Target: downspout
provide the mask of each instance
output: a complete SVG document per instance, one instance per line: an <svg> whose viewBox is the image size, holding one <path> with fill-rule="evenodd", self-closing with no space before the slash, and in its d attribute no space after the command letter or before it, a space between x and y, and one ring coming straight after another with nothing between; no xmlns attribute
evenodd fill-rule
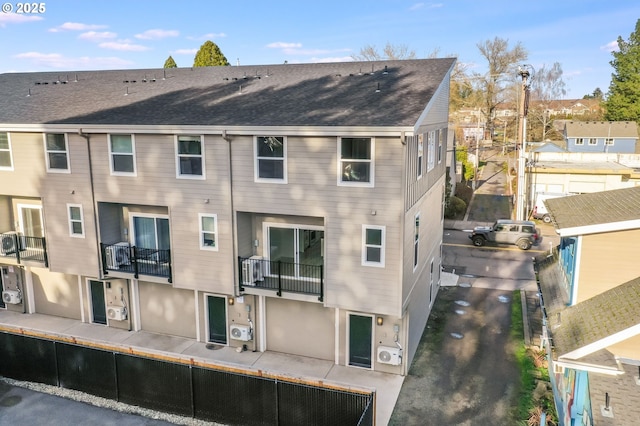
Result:
<svg viewBox="0 0 640 426"><path fill-rule="evenodd" d="M98 256L102 259L100 243L100 234L98 226L97 213L98 211L95 199L94 180L92 168L92 160L90 142L90 135L82 131L82 129L78 129L78 135L82 137L86 140L87 144L88 164L90 183L91 198L93 209L94 207L93 216L94 228L96 233L96 237L95 242L97 250ZM104 280L103 270L102 268L101 261L100 259L98 266L99 270L98 277L100 280Z"/></svg>
<svg viewBox="0 0 640 426"><path fill-rule="evenodd" d="M226 130L223 130L221 136L228 144L229 172L229 179L230 209L232 237L232 259L231 264L235 266L232 268L233 284L233 293L234 297L237 296L235 289L236 289L237 277L237 252L236 231L233 188L232 150L232 138L228 136Z"/></svg>

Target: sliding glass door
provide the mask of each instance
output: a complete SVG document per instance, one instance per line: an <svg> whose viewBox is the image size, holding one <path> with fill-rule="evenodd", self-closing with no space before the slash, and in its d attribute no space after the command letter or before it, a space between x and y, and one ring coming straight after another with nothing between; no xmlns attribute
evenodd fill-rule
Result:
<svg viewBox="0 0 640 426"><path fill-rule="evenodd" d="M148 216L133 216L133 226L134 240L133 242L136 247L149 249L162 250L170 249L169 218Z"/></svg>
<svg viewBox="0 0 640 426"><path fill-rule="evenodd" d="M317 269L310 266L323 266L324 232L322 227L286 225L277 225L267 225L268 253L272 273L277 273L276 264L280 261L280 272L284 275L295 277L314 277L318 274L313 271Z"/></svg>

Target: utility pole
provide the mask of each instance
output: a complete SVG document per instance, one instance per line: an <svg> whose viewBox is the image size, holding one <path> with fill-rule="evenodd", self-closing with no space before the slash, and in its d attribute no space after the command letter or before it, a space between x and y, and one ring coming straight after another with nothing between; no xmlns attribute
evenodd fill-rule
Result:
<svg viewBox="0 0 640 426"><path fill-rule="evenodd" d="M527 220L527 197L525 173L526 155L526 119L528 107L528 101L529 87L528 80L531 74L528 68L533 68L529 65L524 65L518 67L518 74L522 79L522 89L520 94L519 107L518 133L517 144L518 161L517 166L517 187L516 210L516 220Z"/></svg>

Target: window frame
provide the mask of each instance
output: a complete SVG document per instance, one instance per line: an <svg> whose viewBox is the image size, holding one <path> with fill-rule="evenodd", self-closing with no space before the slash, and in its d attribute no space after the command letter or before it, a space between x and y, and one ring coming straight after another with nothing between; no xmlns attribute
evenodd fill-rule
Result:
<svg viewBox="0 0 640 426"><path fill-rule="evenodd" d="M8 152L9 156L9 164L8 166L4 166L0 164L0 171L12 171L14 170L14 166L12 152L12 146L11 141L10 132L0 132L1 133L5 134L7 139L7 148L0 148L0 152Z"/></svg>
<svg viewBox="0 0 640 426"><path fill-rule="evenodd" d="M348 137L338 137L337 146L337 186L343 186L369 187L371 188L375 186L375 137L346 136ZM341 153L342 143L343 139L369 139L370 147L370 159L366 160L356 159L341 159ZM369 173L369 182L344 181L342 178L343 177L342 170L342 165L343 161L367 162L370 164Z"/></svg>
<svg viewBox="0 0 640 426"><path fill-rule="evenodd" d="M176 173L176 178L179 179L206 180L205 154L204 135L190 134L174 134L175 151ZM181 137L188 137L199 138L200 142L200 155L190 154L179 154L179 143ZM201 168L202 172L200 175L194 174L185 174L181 173L180 160L182 157L191 158L200 158L201 162Z"/></svg>
<svg viewBox="0 0 640 426"><path fill-rule="evenodd" d="M420 213L416 213L414 217L414 250L413 271L415 272L418 266L419 252L420 230Z"/></svg>
<svg viewBox="0 0 640 426"><path fill-rule="evenodd" d="M437 131L433 130L428 132L427 137L427 173L434 169L435 165L435 144L436 132Z"/></svg>
<svg viewBox="0 0 640 426"><path fill-rule="evenodd" d="M438 151L437 156L438 154L438 159L437 163L440 164L442 163L443 157L444 133L444 129L439 129L438 132Z"/></svg>
<svg viewBox="0 0 640 426"><path fill-rule="evenodd" d="M421 179L423 174L423 169L424 147L424 133L423 135L422 133L417 135L417 179Z"/></svg>
<svg viewBox="0 0 640 426"><path fill-rule="evenodd" d="M362 266L366 266L379 267L383 268L385 265L386 237L386 226L372 225L362 224L362 233L361 262ZM366 239L367 235L367 230L376 230L381 232L381 245L368 244ZM380 262L371 261L367 259L367 249L368 247L380 248Z"/></svg>
<svg viewBox="0 0 640 426"><path fill-rule="evenodd" d="M614 146L615 140L615 138L609 137L608 137L604 139L604 145L607 146Z"/></svg>
<svg viewBox="0 0 640 426"><path fill-rule="evenodd" d="M114 176L137 176L136 158L135 139L135 135L126 133L113 133L109 134L107 139L109 158L110 174ZM112 136L130 136L131 146L131 154L127 153L113 152L112 147ZM122 155L120 156L129 155L132 157L133 168L133 172L127 172L114 170L115 166L114 161L114 155Z"/></svg>
<svg viewBox="0 0 640 426"><path fill-rule="evenodd" d="M71 173L70 165L68 136L67 133L43 133L43 139L44 149L46 168L47 173ZM52 151L48 150L47 145L47 135L63 135L64 139L65 147L64 151ZM53 153L64 153L66 161L66 169L58 168L51 168L50 163L50 159L49 154Z"/></svg>
<svg viewBox="0 0 640 426"><path fill-rule="evenodd" d="M274 183L287 184L288 180L287 171L287 136L268 136L264 135L260 136L256 135L253 139L254 165L254 181L257 182ZM282 149L283 153L282 157L259 157L258 142L259 138L267 138L269 137L282 138L283 147ZM259 176L260 170L259 166L261 160L274 161L282 161L283 178L273 178L261 177Z"/></svg>
<svg viewBox="0 0 640 426"><path fill-rule="evenodd" d="M597 144L597 138L589 138L589 140L588 145L591 146L596 146Z"/></svg>
<svg viewBox="0 0 640 426"><path fill-rule="evenodd" d="M584 145L584 138L576 138L575 143L575 145L580 145L580 146Z"/></svg>
<svg viewBox="0 0 640 426"><path fill-rule="evenodd" d="M85 238L85 228L84 219L83 208L82 204L66 203L69 228L69 235L74 238ZM77 208L79 212L80 216L80 220L72 218L71 209L73 208ZM80 223L81 228L82 232L78 234L74 232L73 223Z"/></svg>
<svg viewBox="0 0 640 426"><path fill-rule="evenodd" d="M200 250L211 251L219 251L218 221L217 214L209 213L198 213L199 239L199 244ZM205 231L203 225L203 218L214 218L214 231ZM208 246L204 244L204 234L211 234L212 232L214 235L214 246Z"/></svg>

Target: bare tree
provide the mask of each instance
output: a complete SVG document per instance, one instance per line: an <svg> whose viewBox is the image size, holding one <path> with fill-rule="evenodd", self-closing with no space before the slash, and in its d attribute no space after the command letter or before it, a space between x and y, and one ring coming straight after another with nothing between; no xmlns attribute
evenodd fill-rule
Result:
<svg viewBox="0 0 640 426"><path fill-rule="evenodd" d="M548 112L552 101L562 99L566 94L566 85L562 77L563 71L560 63L556 62L550 67L544 66L535 72L531 80L530 91L531 99L529 116L536 120L541 129L533 129L535 132L531 136L535 137L539 135L541 141L546 140L548 132L553 130L551 117Z"/></svg>
<svg viewBox="0 0 640 426"><path fill-rule="evenodd" d="M362 48L359 53L351 56L356 61L365 61L388 60L411 59L415 59L416 57L415 51L411 50L405 45L393 45L387 42L381 54L374 45L367 45Z"/></svg>
<svg viewBox="0 0 640 426"><path fill-rule="evenodd" d="M501 103L507 101L506 92L507 88L516 83L516 72L515 65L522 61L526 60L528 56L526 49L518 42L513 48L509 48L509 44L508 40L496 37L492 40L487 40L476 45L483 57L487 60L488 70L485 74L474 73L474 80L476 84L476 90L483 94L482 108L482 112L485 117L488 130L493 136L494 128L495 109Z"/></svg>

